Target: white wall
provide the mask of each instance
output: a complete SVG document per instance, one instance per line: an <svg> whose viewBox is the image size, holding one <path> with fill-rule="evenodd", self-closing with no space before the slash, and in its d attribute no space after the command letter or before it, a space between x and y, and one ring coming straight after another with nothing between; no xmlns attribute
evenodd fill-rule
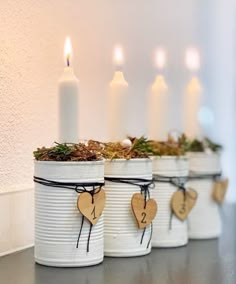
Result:
<svg viewBox="0 0 236 284"><path fill-rule="evenodd" d="M74 52L74 65L76 73L80 80L80 138L106 139L105 118L105 100L107 87L112 75L113 69L111 57L113 45L120 43L124 46L126 59L125 72L130 85L130 91L133 97L131 129L130 134L135 135L143 135L146 131L146 111L144 106L146 91L155 76L152 53L157 44L163 44L169 51L169 63L167 73L167 79L170 84L171 94L173 103L171 107L173 128L180 127L180 109L182 90L187 78L183 64L184 48L191 43L196 43L197 20L196 7L198 0L171 1L151 0L147 1L137 0L102 0L98 1L90 0L49 0L45 1L31 0L0 0L0 155L0 254L21 247L33 244L33 185L32 181L33 169L32 152L37 146L50 145L57 139L58 132L57 105L57 81L63 69L63 48L65 36L69 34L72 40Z"/></svg>
<svg viewBox="0 0 236 284"><path fill-rule="evenodd" d="M205 103L214 111L215 121L210 131L215 140L220 142L224 147L222 158L222 162L224 174L230 178L230 189L227 195L227 199L231 201L236 201L236 178L235 174L236 164L236 146L235 142L236 132L235 120L236 114L236 87L235 83L236 73L236 2L232 0L223 1L219 0L211 0L205 1L203 0L199 2L198 16L199 22L198 37L198 41L202 49L204 56L204 65L202 69L202 77L204 81L205 89Z"/></svg>

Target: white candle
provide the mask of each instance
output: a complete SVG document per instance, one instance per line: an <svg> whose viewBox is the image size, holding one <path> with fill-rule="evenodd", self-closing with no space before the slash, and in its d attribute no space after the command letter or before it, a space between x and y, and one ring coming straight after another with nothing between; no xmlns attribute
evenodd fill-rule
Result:
<svg viewBox="0 0 236 284"><path fill-rule="evenodd" d="M184 131L186 135L192 138L196 137L201 138L201 129L199 119L199 112L201 103L202 95L202 88L201 83L198 77L194 74L199 70L200 66L200 58L198 50L194 48L190 48L186 50L185 60L186 66L189 71L193 73L192 77L188 83L185 90L184 99L184 109L183 113L184 125Z"/></svg>
<svg viewBox="0 0 236 284"><path fill-rule="evenodd" d="M116 47L114 51L114 56L113 58L116 68L112 81L110 83L110 88L108 96L108 137L110 141L121 141L125 138L127 134L128 110L128 84L124 77L122 69L124 61L122 47Z"/></svg>
<svg viewBox="0 0 236 284"><path fill-rule="evenodd" d="M65 43L64 51L66 66L62 75L59 80L59 143L78 143L78 110L79 82L76 76L75 76L73 68L71 66L72 49L70 39L71 38L67 37Z"/></svg>
<svg viewBox="0 0 236 284"><path fill-rule="evenodd" d="M164 76L161 74L158 74L155 79L152 85L149 93L148 102L148 135L149 139L158 140L167 140L167 133L169 129L169 116L170 118L169 109L169 102L168 87ZM162 72L166 65L166 52L164 49L158 48L155 55L155 62L158 69L160 73Z"/></svg>

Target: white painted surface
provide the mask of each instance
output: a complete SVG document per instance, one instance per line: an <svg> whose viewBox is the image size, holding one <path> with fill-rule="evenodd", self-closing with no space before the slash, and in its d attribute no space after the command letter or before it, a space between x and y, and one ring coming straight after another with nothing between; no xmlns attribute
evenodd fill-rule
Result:
<svg viewBox="0 0 236 284"><path fill-rule="evenodd" d="M158 213L156 217L153 222L153 236L152 243L153 247L176 247L186 245L188 241L188 236L187 221L182 221L177 218L174 214L172 216L171 201L172 196L178 189L173 184L167 183L155 182L155 187L153 191L153 195L158 205ZM161 157L153 157L153 174L164 176L172 176L179 177L188 175L188 159L185 157L180 157L182 158L167 156Z"/></svg>
<svg viewBox="0 0 236 284"><path fill-rule="evenodd" d="M201 180L192 180L187 183L187 187L194 189L198 194L197 202L191 211L189 215L188 221L189 229L189 239L209 239L219 237L221 233L221 223L220 208L218 204L212 198L214 180L210 179L203 179ZM220 156L216 154L211 155L202 153L189 153L190 171L194 171L195 174L210 174L219 173L220 169Z"/></svg>
<svg viewBox="0 0 236 284"><path fill-rule="evenodd" d="M104 254L103 249L104 238L103 231L103 216L100 217L97 223L92 227L89 245L89 251L87 251L88 238L90 227L90 222L85 218L78 247L76 248L78 237L82 222L82 215L77 207L77 200L79 195L75 190L46 186L36 183L35 185L35 261L44 265L60 267L76 267L94 265L102 262ZM35 176L46 179L62 182L104 182L104 161L94 162L43 162L35 161ZM87 189L92 191L92 187Z"/></svg>
<svg viewBox="0 0 236 284"><path fill-rule="evenodd" d="M139 229L134 215L132 211L131 202L133 194L140 193L140 187L135 185L131 185L123 183L110 182L106 181L106 185L105 187L107 200L104 212L104 250L105 256L122 257L127 257L145 255L151 252L151 242L149 242L151 235L151 225L147 226L144 235L142 243L141 241L144 229ZM134 178L141 178L151 180L152 178L152 161L149 159L140 159L122 160L117 159L115 160L105 162L105 177ZM150 192L152 194L151 189Z"/></svg>
<svg viewBox="0 0 236 284"><path fill-rule="evenodd" d="M190 152L187 154L189 158L189 168L192 173L195 174L195 173L200 174L216 174L221 172L221 154L219 153L213 153L195 152Z"/></svg>

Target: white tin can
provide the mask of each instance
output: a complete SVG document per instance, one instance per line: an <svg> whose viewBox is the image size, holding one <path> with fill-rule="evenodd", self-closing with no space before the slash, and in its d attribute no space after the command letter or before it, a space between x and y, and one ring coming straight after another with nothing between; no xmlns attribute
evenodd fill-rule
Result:
<svg viewBox="0 0 236 284"><path fill-rule="evenodd" d="M172 195L179 189L170 183L166 182L155 182L155 187L153 191L153 195L158 205L158 213L153 223L153 232L152 247L175 247L187 245L188 239L187 221L182 221L177 218L172 212L171 205L171 201ZM188 157L165 156L160 157L153 157L153 176L158 175L168 177L186 177L188 174Z"/></svg>
<svg viewBox="0 0 236 284"><path fill-rule="evenodd" d="M149 254L151 250L151 243L148 245L151 235L151 225L147 226L145 232L141 245L141 241L143 229L139 229L132 211L131 204L131 199L134 193L140 193L140 188L139 186L122 183L117 183L109 181L106 181L105 191L106 189L106 200L107 200L104 212L104 228L105 248L104 250L105 256L122 257L129 257ZM152 163L151 159L133 159L129 160L121 159L115 159L110 161L108 159L105 163L105 177L122 178L140 178L150 180L152 179ZM151 189L149 193L153 193Z"/></svg>
<svg viewBox="0 0 236 284"><path fill-rule="evenodd" d="M192 180L188 182L188 186L194 189L198 194L198 199L195 206L190 213L189 218L189 239L205 239L216 238L220 236L221 232L221 218L220 216L219 205L213 200L212 195L214 180L211 178L207 179L200 179ZM212 174L216 174L221 171L220 160L220 155L215 153L210 154L202 153L194 153L192 152L188 154L189 158L190 166L190 172L197 175Z"/></svg>
<svg viewBox="0 0 236 284"><path fill-rule="evenodd" d="M45 186L35 182L35 261L43 265L61 267L77 267L94 265L103 262L104 252L103 245L104 241L103 228L103 217L101 216L96 225L92 227L91 235L89 243L89 250L87 253L87 246L90 223L85 219L78 248L76 246L82 220L82 216L77 207L77 203L78 193L74 190L55 187ZM53 181L62 182L71 182L75 183L92 182L104 182L104 161L73 162L35 161L35 176L41 178Z"/></svg>

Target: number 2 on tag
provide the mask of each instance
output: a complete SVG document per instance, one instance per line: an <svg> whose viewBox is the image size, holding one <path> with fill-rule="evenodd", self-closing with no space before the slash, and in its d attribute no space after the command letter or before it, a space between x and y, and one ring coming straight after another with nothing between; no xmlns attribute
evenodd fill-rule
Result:
<svg viewBox="0 0 236 284"><path fill-rule="evenodd" d="M144 212L142 212L142 218L141 223L146 224L146 213Z"/></svg>

